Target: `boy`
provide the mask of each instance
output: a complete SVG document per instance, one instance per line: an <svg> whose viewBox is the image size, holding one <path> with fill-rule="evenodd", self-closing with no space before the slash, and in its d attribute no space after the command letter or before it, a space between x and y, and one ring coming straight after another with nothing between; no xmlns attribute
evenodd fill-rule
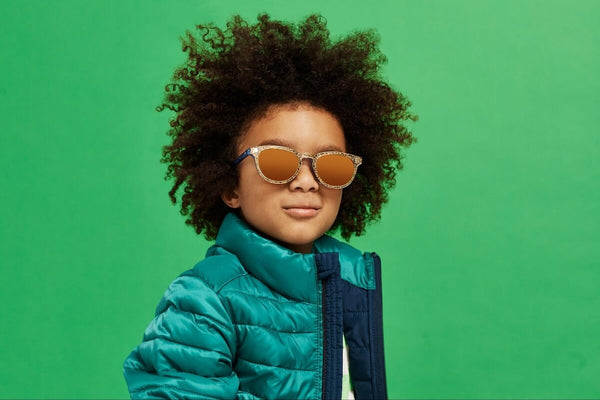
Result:
<svg viewBox="0 0 600 400"><path fill-rule="evenodd" d="M169 195L174 203L179 186L184 186L181 210L198 233L216 241L202 261L176 279L166 291L140 345L125 359L124 372L132 398L341 399L345 339L354 398L387 398L383 353L380 260L375 253L363 253L324 234L340 229L343 238L362 234L367 223L378 218L395 179L395 171L402 168L400 150L416 140L399 121L414 118L408 111L410 103L381 80L377 71L385 59L377 48L377 40L373 32L359 32L332 43L323 18L313 15L297 26L273 20L262 14L254 26L235 16L224 31L212 26L198 26L202 33L200 41L188 33L183 47L189 59L175 74L161 109L168 108L178 113L170 123L173 143L164 148L162 161L168 163L167 177L176 178Z"/></svg>

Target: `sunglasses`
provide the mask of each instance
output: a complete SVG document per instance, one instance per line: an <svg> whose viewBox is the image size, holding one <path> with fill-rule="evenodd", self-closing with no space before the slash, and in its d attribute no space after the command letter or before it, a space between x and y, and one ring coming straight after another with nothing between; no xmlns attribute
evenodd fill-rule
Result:
<svg viewBox="0 0 600 400"><path fill-rule="evenodd" d="M312 169L318 182L327 188L340 189L347 187L353 181L358 167L363 162L361 157L347 153L336 151L327 151L314 154L300 153L290 148L276 145L265 145L247 148L233 163L235 167L250 155L254 158L256 168L260 176L268 182L276 184L284 184L290 182L298 175L303 160L309 158L312 162Z"/></svg>

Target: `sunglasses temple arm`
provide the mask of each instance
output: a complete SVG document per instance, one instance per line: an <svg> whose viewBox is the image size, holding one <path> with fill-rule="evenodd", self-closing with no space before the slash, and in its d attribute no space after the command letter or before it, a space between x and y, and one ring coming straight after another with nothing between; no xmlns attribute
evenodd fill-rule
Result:
<svg viewBox="0 0 600 400"><path fill-rule="evenodd" d="M250 148L245 151L238 157L233 161L233 166L236 166L247 157L251 155L251 150Z"/></svg>

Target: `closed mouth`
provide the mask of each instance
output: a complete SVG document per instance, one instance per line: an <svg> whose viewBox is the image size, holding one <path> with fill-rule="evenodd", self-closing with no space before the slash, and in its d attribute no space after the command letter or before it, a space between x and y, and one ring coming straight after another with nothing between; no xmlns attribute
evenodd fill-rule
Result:
<svg viewBox="0 0 600 400"><path fill-rule="evenodd" d="M310 206L284 206L283 209L285 213L293 217L298 218L309 218L314 216L318 214L320 207Z"/></svg>

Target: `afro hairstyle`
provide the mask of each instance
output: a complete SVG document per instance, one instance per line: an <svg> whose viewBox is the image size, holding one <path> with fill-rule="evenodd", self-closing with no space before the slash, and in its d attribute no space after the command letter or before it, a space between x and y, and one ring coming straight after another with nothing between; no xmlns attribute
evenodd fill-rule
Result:
<svg viewBox="0 0 600 400"><path fill-rule="evenodd" d="M339 120L345 135L348 151L361 156L363 161L352 184L345 188L339 212L330 232L340 231L344 239L364 233L365 225L380 218L382 206L388 199L388 192L395 184L396 171L402 169L402 150L417 140L402 122L418 118L408 110L411 104L401 93L392 89L381 77L380 69L386 59L378 47L379 38L373 30L358 31L332 41L324 17L312 14L298 24L273 20L268 14L260 14L254 26L239 16L232 16L223 30L212 24L196 26L198 34L187 32L182 42L187 58L183 65L177 68L170 83L166 85L165 100L156 110L170 109L175 112L168 133L173 142L164 146L161 161L168 165L165 180L175 180L169 194L172 203L177 204L177 190L182 187L181 214L187 216L186 223L210 240L214 239L225 215L232 210L222 202L221 194L233 191L237 184L237 174L232 162L237 156L236 152L238 139L253 122L265 115L275 106L306 104L329 112Z"/></svg>

